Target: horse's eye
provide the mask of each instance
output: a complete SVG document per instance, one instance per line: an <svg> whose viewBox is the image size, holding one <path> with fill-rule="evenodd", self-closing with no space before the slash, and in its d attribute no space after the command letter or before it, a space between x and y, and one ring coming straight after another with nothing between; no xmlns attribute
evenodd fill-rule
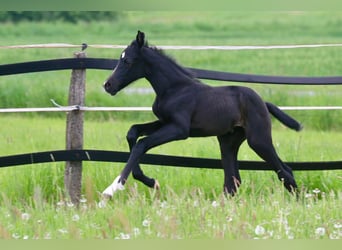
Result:
<svg viewBox="0 0 342 250"><path fill-rule="evenodd" d="M131 61L126 58L124 58L123 61L126 65L130 65L133 63Z"/></svg>

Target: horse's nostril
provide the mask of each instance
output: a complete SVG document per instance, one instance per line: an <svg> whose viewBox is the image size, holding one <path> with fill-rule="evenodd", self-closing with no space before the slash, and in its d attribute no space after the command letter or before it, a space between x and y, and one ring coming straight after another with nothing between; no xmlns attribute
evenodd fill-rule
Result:
<svg viewBox="0 0 342 250"><path fill-rule="evenodd" d="M104 87L107 91L111 86L112 85L108 82L107 81L104 85Z"/></svg>

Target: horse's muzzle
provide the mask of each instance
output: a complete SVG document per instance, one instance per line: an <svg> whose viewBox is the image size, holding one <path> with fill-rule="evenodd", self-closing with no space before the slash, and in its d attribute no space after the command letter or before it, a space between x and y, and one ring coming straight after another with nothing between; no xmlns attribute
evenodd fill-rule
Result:
<svg viewBox="0 0 342 250"><path fill-rule="evenodd" d="M115 95L117 92L118 91L114 89L112 85L109 81L106 81L103 86L106 92L107 92L112 95Z"/></svg>

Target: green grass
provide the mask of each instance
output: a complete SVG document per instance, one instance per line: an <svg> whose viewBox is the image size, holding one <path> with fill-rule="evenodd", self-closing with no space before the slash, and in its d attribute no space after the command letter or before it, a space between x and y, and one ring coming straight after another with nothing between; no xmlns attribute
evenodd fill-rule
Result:
<svg viewBox="0 0 342 250"><path fill-rule="evenodd" d="M316 194L311 192L298 201L283 194L279 186L279 191L274 193L267 190L257 196L243 196L227 199L218 193L213 199L207 199L201 189L194 188L177 194L171 188L167 189L167 195L152 192L148 194L142 193L132 185L124 194L120 194L105 207L98 207L84 197L79 210L64 201L58 201L54 204L43 203L36 194L34 202L23 208L8 203L0 209L0 238L57 239L188 239L299 239L326 239L340 238L341 230L340 211L336 207L341 201L335 194L331 193L318 200Z"/></svg>
<svg viewBox="0 0 342 250"><path fill-rule="evenodd" d="M223 170L175 168L143 165L146 175L157 178L162 186L158 194L130 178L124 191L119 193L104 207L98 207L99 194L118 175L124 164L116 163L84 162L83 167L82 200L80 208L73 207L66 198L64 187L64 162L4 168L0 169L0 238L40 238L88 238L126 238L135 239L176 238L195 239L200 238L251 239L255 238L286 239L292 238L299 239L341 238L341 171L296 171L295 176L301 190L301 197L297 200L286 192L272 171L241 171L243 182L236 197L228 199L222 196ZM248 13L228 12L126 12L119 21L70 24L60 23L3 23L0 32L0 45L48 43L128 44L134 37L138 28L145 32L152 45L247 45L341 43L341 13L337 12L254 12ZM342 75L340 48L250 51L166 51L184 66L244 73L279 75L325 76ZM301 133L293 132L274 121L274 143L281 158L285 161L340 161L342 119L339 111L293 111L288 112L304 124L305 128ZM1 114L0 150L1 156L65 148L65 114L61 113L45 114ZM50 98L66 106L70 71L61 71L9 76L1 76L0 81L0 107L51 107ZM133 123L154 120L151 113L87 112L85 124L84 148L127 151L126 132ZM340 105L341 86L281 86L241 84L252 87L266 100L282 105ZM108 77L109 71L89 70L87 74L86 106L151 106L154 94L139 95L128 91L121 92L114 98L104 93L101 84ZM215 138L198 138L172 143L153 149L150 153L219 158L219 150ZM37 60L71 57L74 49L20 49L16 50L0 50L1 64ZM120 50L87 48L88 57L118 58ZM244 143L239 154L239 160L260 160ZM130 90L149 87L144 79L131 86ZM207 81L211 85L228 84L240 84Z"/></svg>
<svg viewBox="0 0 342 250"><path fill-rule="evenodd" d="M130 178L124 191L118 193L104 208L98 206L100 199L99 194L119 173L124 164L116 163L84 162L83 167L82 202L78 210L65 199L64 186L64 163L52 163L21 166L0 169L0 238L111 238L125 238L138 239L161 238L210 239L215 238L238 239L263 238L277 239L300 238L308 239L341 237L341 171L321 171L295 172L295 176L302 192L298 201L286 192L272 171L241 171L243 182L236 197L228 199L222 196L223 172L219 170L193 169L152 166L142 166L147 174L158 179L162 189L157 193ZM65 120L56 118L44 118L7 115L0 117L2 132L0 149L3 155L59 149L64 149ZM297 133L281 127L275 122L274 142L281 158L286 161L318 161L339 160L341 133L310 130ZM106 121L85 120L85 148L128 151L124 135L132 122L118 120ZM218 158L219 152L215 138L199 138L172 143L153 149L151 153ZM252 159L260 160L244 143L238 157L242 160ZM322 141L328 142L322 148ZM324 235L318 234L324 229Z"/></svg>

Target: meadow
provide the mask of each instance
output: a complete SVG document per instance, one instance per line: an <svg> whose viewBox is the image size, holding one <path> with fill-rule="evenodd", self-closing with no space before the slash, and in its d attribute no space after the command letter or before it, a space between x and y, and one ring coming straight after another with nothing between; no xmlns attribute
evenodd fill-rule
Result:
<svg viewBox="0 0 342 250"><path fill-rule="evenodd" d="M158 179L161 185L161 191L151 190L130 178L125 189L104 206L99 203L100 193L119 173L124 164L85 162L83 169L82 199L79 209L69 202L64 190L64 163L29 165L0 169L0 238L13 239L217 239L338 239L342 238L341 193L342 171L322 171L294 172L302 193L298 200L285 191L272 171L241 171L243 184L235 197L227 198L222 195L223 171L151 166L142 166L147 174ZM152 45L251 45L341 43L342 13L270 12L235 13L223 12L126 12L116 22L82 22L75 24L57 23L3 23L0 32L0 45L48 43L128 44L135 36L137 28L145 32ZM342 75L340 47L308 49L249 51L166 51L185 66L242 73L299 76L325 76ZM305 129L297 134L274 121L274 143L281 158L285 161L340 161L342 126L341 111L288 111L304 124ZM0 151L2 156L22 153L61 149L65 148L65 113L30 114L1 114ZM59 71L10 76L1 76L0 81L0 107L44 107L51 106L50 98L66 106L70 71ZM84 148L127 151L126 132L133 123L153 120L152 113L88 112L85 116ZM271 85L230 83L207 81L211 85L236 84L252 87L265 99L281 106L308 105L340 105L341 86L275 86ZM148 82L141 80L114 98L104 93L101 85L110 72L97 70L88 70L86 106L150 106L155 95L149 92ZM216 138L198 138L164 145L149 152L153 153L199 157L220 158ZM2 63L9 63L71 57L75 49L1 49L0 58ZM121 50L87 48L88 57L118 58ZM239 160L260 160L244 143L239 154Z"/></svg>

